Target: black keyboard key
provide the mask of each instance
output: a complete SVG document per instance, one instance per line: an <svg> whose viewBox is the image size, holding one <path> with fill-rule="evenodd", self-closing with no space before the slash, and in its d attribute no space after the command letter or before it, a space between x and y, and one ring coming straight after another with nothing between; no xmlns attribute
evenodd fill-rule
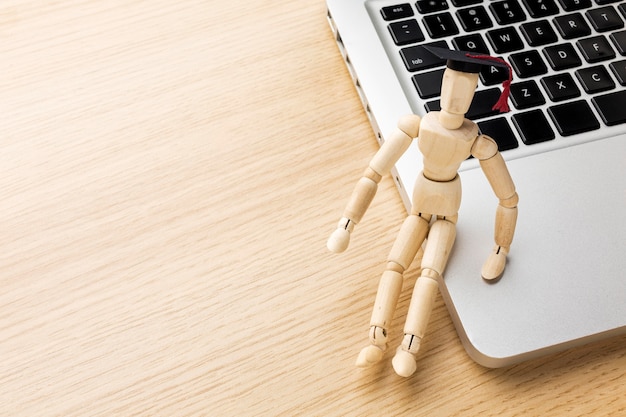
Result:
<svg viewBox="0 0 626 417"><path fill-rule="evenodd" d="M543 51L545 56L552 69L557 70L562 70L579 66L583 63L571 44L567 43L546 47Z"/></svg>
<svg viewBox="0 0 626 417"><path fill-rule="evenodd" d="M614 62L609 65L609 66L613 72L618 81L622 86L626 86L626 60L622 60L620 61Z"/></svg>
<svg viewBox="0 0 626 417"><path fill-rule="evenodd" d="M436 111L440 111L441 109L440 104L440 100L432 100L434 101L426 102L424 105L426 111L429 112Z"/></svg>
<svg viewBox="0 0 626 417"><path fill-rule="evenodd" d="M471 52L475 54L489 54L489 50L481 35L479 34L471 34L469 35L461 36L453 38L452 42L455 49L463 51Z"/></svg>
<svg viewBox="0 0 626 417"><path fill-rule="evenodd" d="M595 97L591 100L602 118L604 123L609 126L619 124L626 123L626 90L616 92Z"/></svg>
<svg viewBox="0 0 626 417"><path fill-rule="evenodd" d="M471 5L475 4L480 3L483 1L481 0L451 0L453 5L457 7L462 7Z"/></svg>
<svg viewBox="0 0 626 417"><path fill-rule="evenodd" d="M421 44L417 46L413 46L401 49L400 54L407 69L412 72L416 71L445 65L446 61L437 57L425 49ZM448 47L445 41L440 41L428 44L433 46L445 48Z"/></svg>
<svg viewBox="0 0 626 417"><path fill-rule="evenodd" d="M500 25L505 25L509 24L523 21L526 19L526 15L524 13L517 0L505 0L491 3L490 8L497 21Z"/></svg>
<svg viewBox="0 0 626 417"><path fill-rule="evenodd" d="M545 99L538 86L534 80L527 81L516 83L512 83L510 89L510 98L514 106L518 109L525 109L545 104Z"/></svg>
<svg viewBox="0 0 626 417"><path fill-rule="evenodd" d="M448 13L439 13L441 14L428 15L423 18L423 22L430 37L434 39L458 34L459 32L458 28L455 23L452 16Z"/></svg>
<svg viewBox="0 0 626 417"><path fill-rule="evenodd" d="M617 50L622 56L626 56L626 30L624 31L616 32L611 34L610 37L611 40L614 44Z"/></svg>
<svg viewBox="0 0 626 417"><path fill-rule="evenodd" d="M525 6L529 12L530 16L534 18L539 18L557 14L559 13L559 9L554 0L522 0Z"/></svg>
<svg viewBox="0 0 626 417"><path fill-rule="evenodd" d="M624 23L615 9L611 6L591 9L586 12L586 15L596 31L603 32L620 29L624 27Z"/></svg>
<svg viewBox="0 0 626 417"><path fill-rule="evenodd" d="M481 133L486 135L495 140L498 146L498 150L502 152L508 150L513 149L518 147L518 141L505 117L498 118L482 121L477 123Z"/></svg>
<svg viewBox="0 0 626 417"><path fill-rule="evenodd" d="M475 31L492 27L493 24L485 9L481 5L472 7L461 9L456 12L458 18L464 30L468 32Z"/></svg>
<svg viewBox="0 0 626 417"><path fill-rule="evenodd" d="M562 101L564 100L578 97L582 94L569 73L563 73L542 78L541 82L549 97L554 102Z"/></svg>
<svg viewBox="0 0 626 417"><path fill-rule="evenodd" d="M592 67L584 68L576 71L576 75L584 90L588 93L593 94L612 89L616 86L605 67L601 65ZM626 107L623 111L626 114Z"/></svg>
<svg viewBox="0 0 626 417"><path fill-rule="evenodd" d="M589 105L585 100L580 100L553 106L548 108L548 112L557 129L562 136L569 136L593 130L599 129L600 125Z"/></svg>
<svg viewBox="0 0 626 417"><path fill-rule="evenodd" d="M506 27L502 28L496 29L487 32L487 36L496 53L505 53L523 49L524 45L520 37L514 27Z"/></svg>
<svg viewBox="0 0 626 417"><path fill-rule="evenodd" d="M525 144L529 145L547 141L555 138L555 135L551 127L544 114L541 110L538 109L516 114L512 116L512 121L518 132L520 137Z"/></svg>
<svg viewBox="0 0 626 417"><path fill-rule="evenodd" d="M534 50L528 50L528 51L512 54L510 58L511 65L520 78L526 78L544 74L547 73L547 68L538 51Z"/></svg>
<svg viewBox="0 0 626 417"><path fill-rule="evenodd" d="M508 69L500 66L492 65L483 65L480 71L480 78L483 84L487 86L501 84L508 79L509 75Z"/></svg>
<svg viewBox="0 0 626 417"><path fill-rule="evenodd" d="M572 39L585 36L591 34L591 30L584 18L580 13L567 14L569 15L555 17L553 21L558 31L564 39Z"/></svg>
<svg viewBox="0 0 626 417"><path fill-rule="evenodd" d="M623 4L618 5L618 8L622 14L622 15L626 17L626 3L621 3Z"/></svg>
<svg viewBox="0 0 626 417"><path fill-rule="evenodd" d="M555 42L558 40L557 36L549 22L546 20L540 20L522 24L520 27L522 33L526 39L530 46L540 46Z"/></svg>
<svg viewBox="0 0 626 417"><path fill-rule="evenodd" d="M413 19L409 20L390 23L388 27L392 37L396 45L405 45L423 41L425 38L416 20Z"/></svg>
<svg viewBox="0 0 626 417"><path fill-rule="evenodd" d="M448 4L446 0L418 0L415 5L419 13L424 14L436 12L446 10L449 8Z"/></svg>
<svg viewBox="0 0 626 417"><path fill-rule="evenodd" d="M441 86L444 70L445 69L438 69L438 70L417 74L412 77L413 82L420 97L423 99L435 97L441 95Z"/></svg>
<svg viewBox="0 0 626 417"><path fill-rule="evenodd" d="M615 54L608 41L604 36L597 36L577 41L577 45L586 61L590 63L598 62L614 58Z"/></svg>
<svg viewBox="0 0 626 417"><path fill-rule="evenodd" d="M414 15L413 9L409 3L399 4L399 5L384 7L380 10L383 17L383 19L388 21L410 17Z"/></svg>
<svg viewBox="0 0 626 417"><path fill-rule="evenodd" d="M568 12L580 10L591 7L592 3L591 4L591 0L559 0L559 2L565 11Z"/></svg>
<svg viewBox="0 0 626 417"><path fill-rule="evenodd" d="M595 2L599 5L614 3L622 0L595 0Z"/></svg>
<svg viewBox="0 0 626 417"><path fill-rule="evenodd" d="M499 110L493 110L492 108L496 103L500 97L501 93L500 89L496 88L489 89L476 91L472 102L466 116L468 119L473 120L493 115L499 114Z"/></svg>

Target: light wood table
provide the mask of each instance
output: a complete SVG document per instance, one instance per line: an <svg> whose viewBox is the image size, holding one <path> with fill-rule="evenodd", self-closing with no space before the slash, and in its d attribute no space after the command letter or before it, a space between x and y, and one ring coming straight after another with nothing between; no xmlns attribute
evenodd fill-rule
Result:
<svg viewBox="0 0 626 417"><path fill-rule="evenodd" d="M474 363L463 350L442 300L438 297L416 374L407 380L394 375L388 353L381 366L363 371L352 365L367 336L370 311L385 259L405 212L391 179L384 177L378 195L346 254L333 255L324 246L354 185L377 146L326 23L323 0L280 2L259 1L3 0L0 9L0 416L159 416L192 415L223 416L512 415L623 415L626 410L626 337L615 338L504 369L489 370ZM417 267L408 271L391 343L397 346Z"/></svg>

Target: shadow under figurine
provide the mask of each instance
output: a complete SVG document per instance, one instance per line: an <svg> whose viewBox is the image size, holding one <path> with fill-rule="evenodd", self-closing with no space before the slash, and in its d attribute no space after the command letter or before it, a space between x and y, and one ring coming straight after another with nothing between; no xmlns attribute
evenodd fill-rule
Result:
<svg viewBox="0 0 626 417"><path fill-rule="evenodd" d="M473 98L478 82L478 74L483 65L493 65L507 68L509 79L505 81L503 93L494 109L508 111L507 101L512 71L502 59L439 48L423 46L447 63L442 82L441 97L441 111L428 113L422 118L416 115L406 115L399 120L398 127L387 139L375 155L354 190L337 228L329 238L326 246L335 253L343 252L348 246L351 232L363 216L377 190L377 185L407 149L414 138L418 138L418 147L423 156L423 170L415 183L410 214L403 223L388 257L386 268L381 277L370 322L369 345L361 350L356 362L357 366L364 367L380 362L387 347L389 328L401 290L404 273L427 237L421 264L421 274L415 284L404 328L404 337L392 361L395 373L406 378L416 371L416 356L423 338L437 292L456 234L456 225L461 199L461 184L458 172L460 166L470 155L477 159L495 194L499 200L495 222L495 245L482 268L481 275L484 280L495 281L502 275L516 226L518 197L513 182L495 141L486 135L479 134L477 125L465 117Z"/></svg>

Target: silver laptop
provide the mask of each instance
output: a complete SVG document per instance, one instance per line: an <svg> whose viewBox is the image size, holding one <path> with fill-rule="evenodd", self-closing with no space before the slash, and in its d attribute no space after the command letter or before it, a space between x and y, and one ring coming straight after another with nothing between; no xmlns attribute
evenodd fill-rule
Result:
<svg viewBox="0 0 626 417"><path fill-rule="evenodd" d="M438 85L445 63L425 54L424 44L496 55L505 58L515 68L508 114L495 114L478 100L499 94L501 79L492 67L483 73L469 116L477 122L481 131L497 140L520 195L518 226L503 278L495 284L486 283L480 276L481 265L493 244L493 224L497 200L475 160L467 160L462 167L463 199L458 222L457 239L440 289L459 335L470 357L486 367L500 367L597 340L626 333L626 78L626 3L603 0L510 0L498 1L452 0L396 1L382 0L327 0L329 21L372 126L375 138L381 143L404 113L422 114L438 108ZM423 165L415 143L402 157L392 172L407 210L413 184Z"/></svg>

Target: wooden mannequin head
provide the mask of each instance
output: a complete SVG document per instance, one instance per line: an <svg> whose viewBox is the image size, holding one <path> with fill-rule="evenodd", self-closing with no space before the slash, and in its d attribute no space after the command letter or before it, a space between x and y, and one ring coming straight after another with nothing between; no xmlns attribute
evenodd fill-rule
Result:
<svg viewBox="0 0 626 417"><path fill-rule="evenodd" d="M424 48L440 59L445 59L447 67L443 75L440 104L441 109L438 119L442 126L448 129L457 129L461 126L472 101L478 82L478 74L483 66L488 65L505 68L509 73L508 79L503 84L503 91L498 101L493 108L504 112L509 111L507 102L512 78L512 69L503 59L486 55L474 55L468 52L448 49L425 45Z"/></svg>
<svg viewBox="0 0 626 417"><path fill-rule="evenodd" d="M447 67L443 76L441 95L441 110L439 116L439 120L442 125L449 129L456 129L460 127L471 104L478 82L478 74L458 71Z"/></svg>

